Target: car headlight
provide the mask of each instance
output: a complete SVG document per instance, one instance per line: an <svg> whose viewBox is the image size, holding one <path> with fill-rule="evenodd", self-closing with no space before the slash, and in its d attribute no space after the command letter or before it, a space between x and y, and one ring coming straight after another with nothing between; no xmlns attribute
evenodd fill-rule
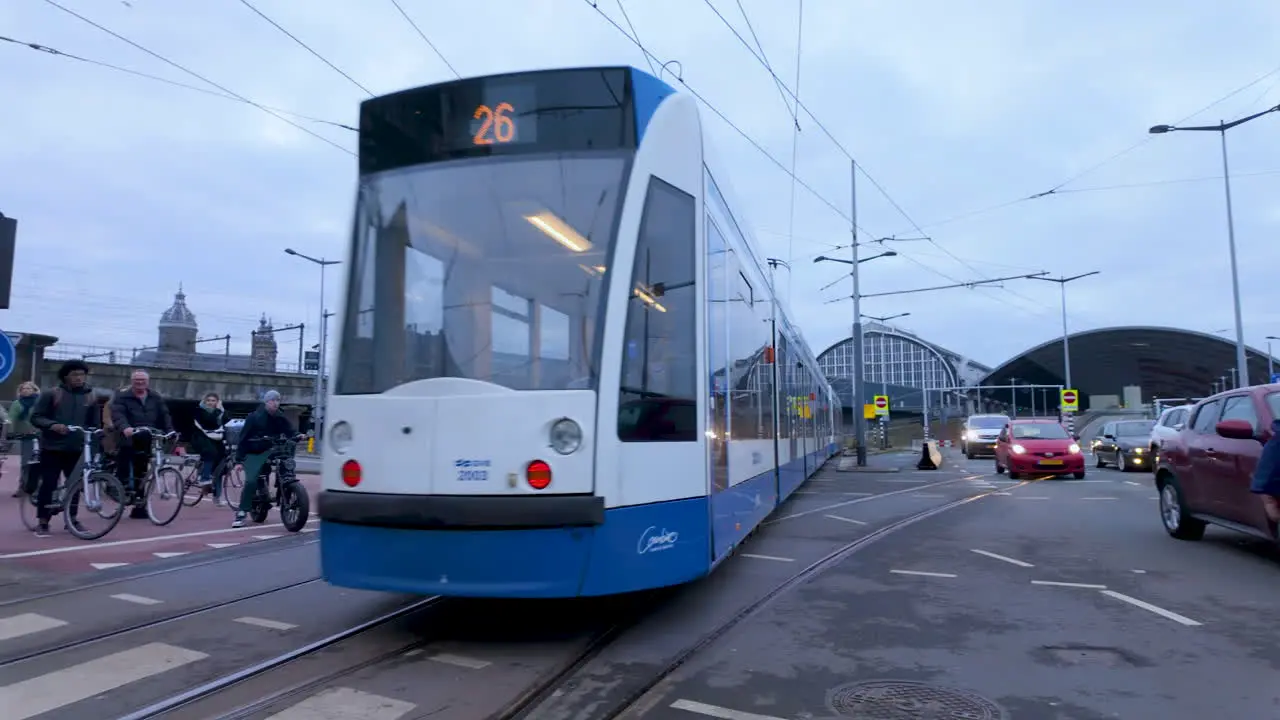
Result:
<svg viewBox="0 0 1280 720"><path fill-rule="evenodd" d="M970 430L965 432L964 437L965 441L976 441L978 438L976 431Z"/></svg>
<svg viewBox="0 0 1280 720"><path fill-rule="evenodd" d="M345 454L349 449L353 440L353 429L349 422L343 421L339 421L330 428L328 439L329 446L338 454Z"/></svg>
<svg viewBox="0 0 1280 720"><path fill-rule="evenodd" d="M562 455L573 454L581 445L583 435L581 427L574 420L567 418L562 418L552 425L550 433L550 444L553 450Z"/></svg>
<svg viewBox="0 0 1280 720"><path fill-rule="evenodd" d="M1068 448L1069 454L1078 454L1082 451L1080 445L1076 443L1072 443Z"/></svg>
<svg viewBox="0 0 1280 720"><path fill-rule="evenodd" d="M1018 444L1011 445L1011 451L1015 454L1024 454L1026 451L1025 447Z"/></svg>
<svg viewBox="0 0 1280 720"><path fill-rule="evenodd" d="M1132 450L1135 454L1140 455L1144 453L1144 448L1139 447L1137 448L1133 448Z"/></svg>

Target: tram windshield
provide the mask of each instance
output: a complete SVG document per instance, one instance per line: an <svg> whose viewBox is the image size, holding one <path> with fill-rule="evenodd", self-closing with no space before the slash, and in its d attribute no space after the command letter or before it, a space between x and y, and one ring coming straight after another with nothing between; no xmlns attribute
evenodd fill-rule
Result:
<svg viewBox="0 0 1280 720"><path fill-rule="evenodd" d="M362 180L356 217L355 264L348 293L348 313L337 392L344 394L373 393L416 380L451 376L484 381L519 390L594 388L607 271L627 158L609 154L472 160L384 173Z"/></svg>
<svg viewBox="0 0 1280 720"><path fill-rule="evenodd" d="M597 380L607 276L629 161L637 145L632 81L626 69L598 68L549 71L469 79L373 98L360 106L360 179L336 393L376 394L405 383L432 378L460 378L488 382L520 391L595 388Z"/></svg>

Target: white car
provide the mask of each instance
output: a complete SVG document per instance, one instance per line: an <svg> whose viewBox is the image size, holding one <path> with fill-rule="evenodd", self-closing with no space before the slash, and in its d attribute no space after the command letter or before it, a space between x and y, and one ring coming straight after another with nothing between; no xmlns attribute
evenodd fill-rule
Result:
<svg viewBox="0 0 1280 720"><path fill-rule="evenodd" d="M1011 420L1008 416L1001 414L977 414L969 417L965 423L961 440L961 447L962 451L968 459L974 459L980 454L994 456L997 436Z"/></svg>
<svg viewBox="0 0 1280 720"><path fill-rule="evenodd" d="M1153 470L1159 458L1160 449L1164 442L1176 436L1186 423L1194 404L1175 406L1164 409L1152 429L1150 440L1150 451L1152 458L1149 465Z"/></svg>

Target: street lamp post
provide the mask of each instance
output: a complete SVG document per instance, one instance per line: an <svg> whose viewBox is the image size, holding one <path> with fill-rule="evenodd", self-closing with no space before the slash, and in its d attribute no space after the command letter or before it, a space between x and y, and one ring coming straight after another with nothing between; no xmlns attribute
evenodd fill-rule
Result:
<svg viewBox="0 0 1280 720"><path fill-rule="evenodd" d="M1060 291L1064 369L1064 378L1065 388L1074 389L1071 372L1067 307L1065 290L1067 283L1101 273L1099 270L1073 276L1056 278L1044 277L1035 277L1031 279L1053 282L1060 284ZM1067 429L1072 431L1072 415L1067 415Z"/></svg>
<svg viewBox="0 0 1280 720"><path fill-rule="evenodd" d="M1168 125L1157 125L1150 128L1149 134L1164 134L1176 131L1197 131L1216 132L1220 134L1223 167L1228 239L1232 278L1234 311L1236 335L1236 356L1239 386L1246 386L1250 385L1247 363L1247 357L1244 339L1236 247L1235 240L1226 135L1226 131L1270 113L1280 112L1280 104L1259 112L1230 122L1220 121L1217 125L1180 127Z"/></svg>
<svg viewBox="0 0 1280 720"><path fill-rule="evenodd" d="M319 326L320 335L312 426L314 435L318 441L322 437L324 396L324 383L327 347L327 333L325 329L328 315L326 306L325 283L325 271L328 266L340 264L340 261L330 261L323 258L315 258L287 247L284 253L312 262L320 267L320 305L321 321Z"/></svg>
<svg viewBox="0 0 1280 720"><path fill-rule="evenodd" d="M1272 378L1275 376L1274 357L1272 353L1272 348L1271 341L1276 340L1280 340L1280 337L1272 336L1267 336L1268 366L1268 382L1272 382Z"/></svg>

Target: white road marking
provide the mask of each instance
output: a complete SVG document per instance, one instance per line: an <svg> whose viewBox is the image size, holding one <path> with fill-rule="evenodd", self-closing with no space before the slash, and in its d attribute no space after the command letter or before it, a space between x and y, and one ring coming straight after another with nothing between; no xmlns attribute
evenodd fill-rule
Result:
<svg viewBox="0 0 1280 720"><path fill-rule="evenodd" d="M1108 501L1115 500L1118 498L1112 497L1085 497L1080 499L1084 501Z"/></svg>
<svg viewBox="0 0 1280 720"><path fill-rule="evenodd" d="M971 549L971 552L1005 562L1021 567L1027 568L1034 567L1033 564L991 552L979 549Z"/></svg>
<svg viewBox="0 0 1280 720"><path fill-rule="evenodd" d="M1136 481L1125 480L1124 482L1127 484L1140 487L1144 487L1142 483L1134 482Z"/></svg>
<svg viewBox="0 0 1280 720"><path fill-rule="evenodd" d="M186 552L154 552L153 555L159 558L164 559L180 556L190 553Z"/></svg>
<svg viewBox="0 0 1280 720"><path fill-rule="evenodd" d="M1049 500L1050 498L1046 496L1028 496L1018 495L1017 498L1024 500L1034 500L1038 501L1043 500Z"/></svg>
<svg viewBox="0 0 1280 720"><path fill-rule="evenodd" d="M1115 482L1114 480L1104 479L1101 480L1097 479L1093 479L1091 480L1084 480L1072 481L1072 484L1093 483L1111 483Z"/></svg>
<svg viewBox="0 0 1280 720"><path fill-rule="evenodd" d="M238 545L239 543L207 543L207 547L208 546L215 549L221 549Z"/></svg>
<svg viewBox="0 0 1280 720"><path fill-rule="evenodd" d="M955 574L921 571L901 570L893 569L889 572L896 574L931 577L948 578L954 578L959 577Z"/></svg>
<svg viewBox="0 0 1280 720"><path fill-rule="evenodd" d="M13 559L42 556L72 552L91 551L109 547L115 547L172 540L232 533L244 532L257 529L253 527L234 528L210 530L108 542L81 543L62 547L16 553L0 554L0 559ZM314 518L307 520L311 522Z"/></svg>
<svg viewBox="0 0 1280 720"><path fill-rule="evenodd" d="M818 491L795 490L792 494L794 495L798 495L805 494L803 495L818 494L823 494Z"/></svg>
<svg viewBox="0 0 1280 720"><path fill-rule="evenodd" d="M134 594L124 593L109 596L115 599L141 605L150 605L161 604L163 601Z"/></svg>
<svg viewBox="0 0 1280 720"><path fill-rule="evenodd" d="M827 514L829 515L824 515L824 517L852 524L861 525L866 525L866 522L858 520L837 515Z"/></svg>
<svg viewBox="0 0 1280 720"><path fill-rule="evenodd" d="M1013 494L1010 492L1003 491L1001 492L992 493L992 495L1003 496L1010 496Z"/></svg>
<svg viewBox="0 0 1280 720"><path fill-rule="evenodd" d="M1203 624L1201 623L1169 610L1159 607L1138 599L1110 590L1102 590L1103 594L1130 604L1186 626L1199 626Z"/></svg>
<svg viewBox="0 0 1280 720"><path fill-rule="evenodd" d="M670 704L672 708L724 720L784 720L778 717L740 711L684 699L680 699Z"/></svg>
<svg viewBox="0 0 1280 720"><path fill-rule="evenodd" d="M787 515L764 522L761 526L771 525L787 520L820 513L855 504L872 501L885 497L889 497L909 492L913 492L932 487L958 482L967 478L958 478L910 488L905 488L888 492L871 495L798 512Z"/></svg>
<svg viewBox="0 0 1280 720"><path fill-rule="evenodd" d="M34 613L25 613L19 615L0 618L0 641L11 639L67 625L66 621Z"/></svg>
<svg viewBox="0 0 1280 720"><path fill-rule="evenodd" d="M926 493L914 493L911 497L922 498L941 498L946 496L942 494Z"/></svg>
<svg viewBox="0 0 1280 720"><path fill-rule="evenodd" d="M1132 572L1136 574L1146 574L1147 571L1140 569L1134 569L1130 572Z"/></svg>
<svg viewBox="0 0 1280 720"><path fill-rule="evenodd" d="M781 557L748 553L740 553L740 556L750 558L783 562L794 562L794 559L790 558Z"/></svg>
<svg viewBox="0 0 1280 720"><path fill-rule="evenodd" d="M131 563L89 563L93 568L99 570L103 570L126 566Z"/></svg>
<svg viewBox="0 0 1280 720"><path fill-rule="evenodd" d="M1068 587L1088 589L1105 590L1107 586L1103 585L1053 581L1031 580L1031 584L1045 586Z"/></svg>
<svg viewBox="0 0 1280 720"><path fill-rule="evenodd" d="M258 540L266 540L278 538L283 536L277 534L270 535L258 535L252 536Z"/></svg>
<svg viewBox="0 0 1280 720"><path fill-rule="evenodd" d="M283 711L270 716L265 720L397 720L416 708L415 704L352 689L339 687L322 691Z"/></svg>
<svg viewBox="0 0 1280 720"><path fill-rule="evenodd" d="M421 648L414 648L403 653L402 657L411 657L416 656L423 653L425 651Z"/></svg>
<svg viewBox="0 0 1280 720"><path fill-rule="evenodd" d="M440 653L428 657L433 661L465 668L479 670L492 664L488 661L457 655L446 653Z"/></svg>
<svg viewBox="0 0 1280 720"><path fill-rule="evenodd" d="M254 617L241 617L234 620L236 622L248 625L283 631L292 629L297 627L297 625L266 619Z"/></svg>
<svg viewBox="0 0 1280 720"><path fill-rule="evenodd" d="M0 688L0 703L6 720L25 720L111 691L128 684L207 658L207 654L162 643L150 643L144 645L44 674Z"/></svg>
<svg viewBox="0 0 1280 720"><path fill-rule="evenodd" d="M306 533L314 532L318 531L318 528L314 527L305 527L300 531Z"/></svg>

